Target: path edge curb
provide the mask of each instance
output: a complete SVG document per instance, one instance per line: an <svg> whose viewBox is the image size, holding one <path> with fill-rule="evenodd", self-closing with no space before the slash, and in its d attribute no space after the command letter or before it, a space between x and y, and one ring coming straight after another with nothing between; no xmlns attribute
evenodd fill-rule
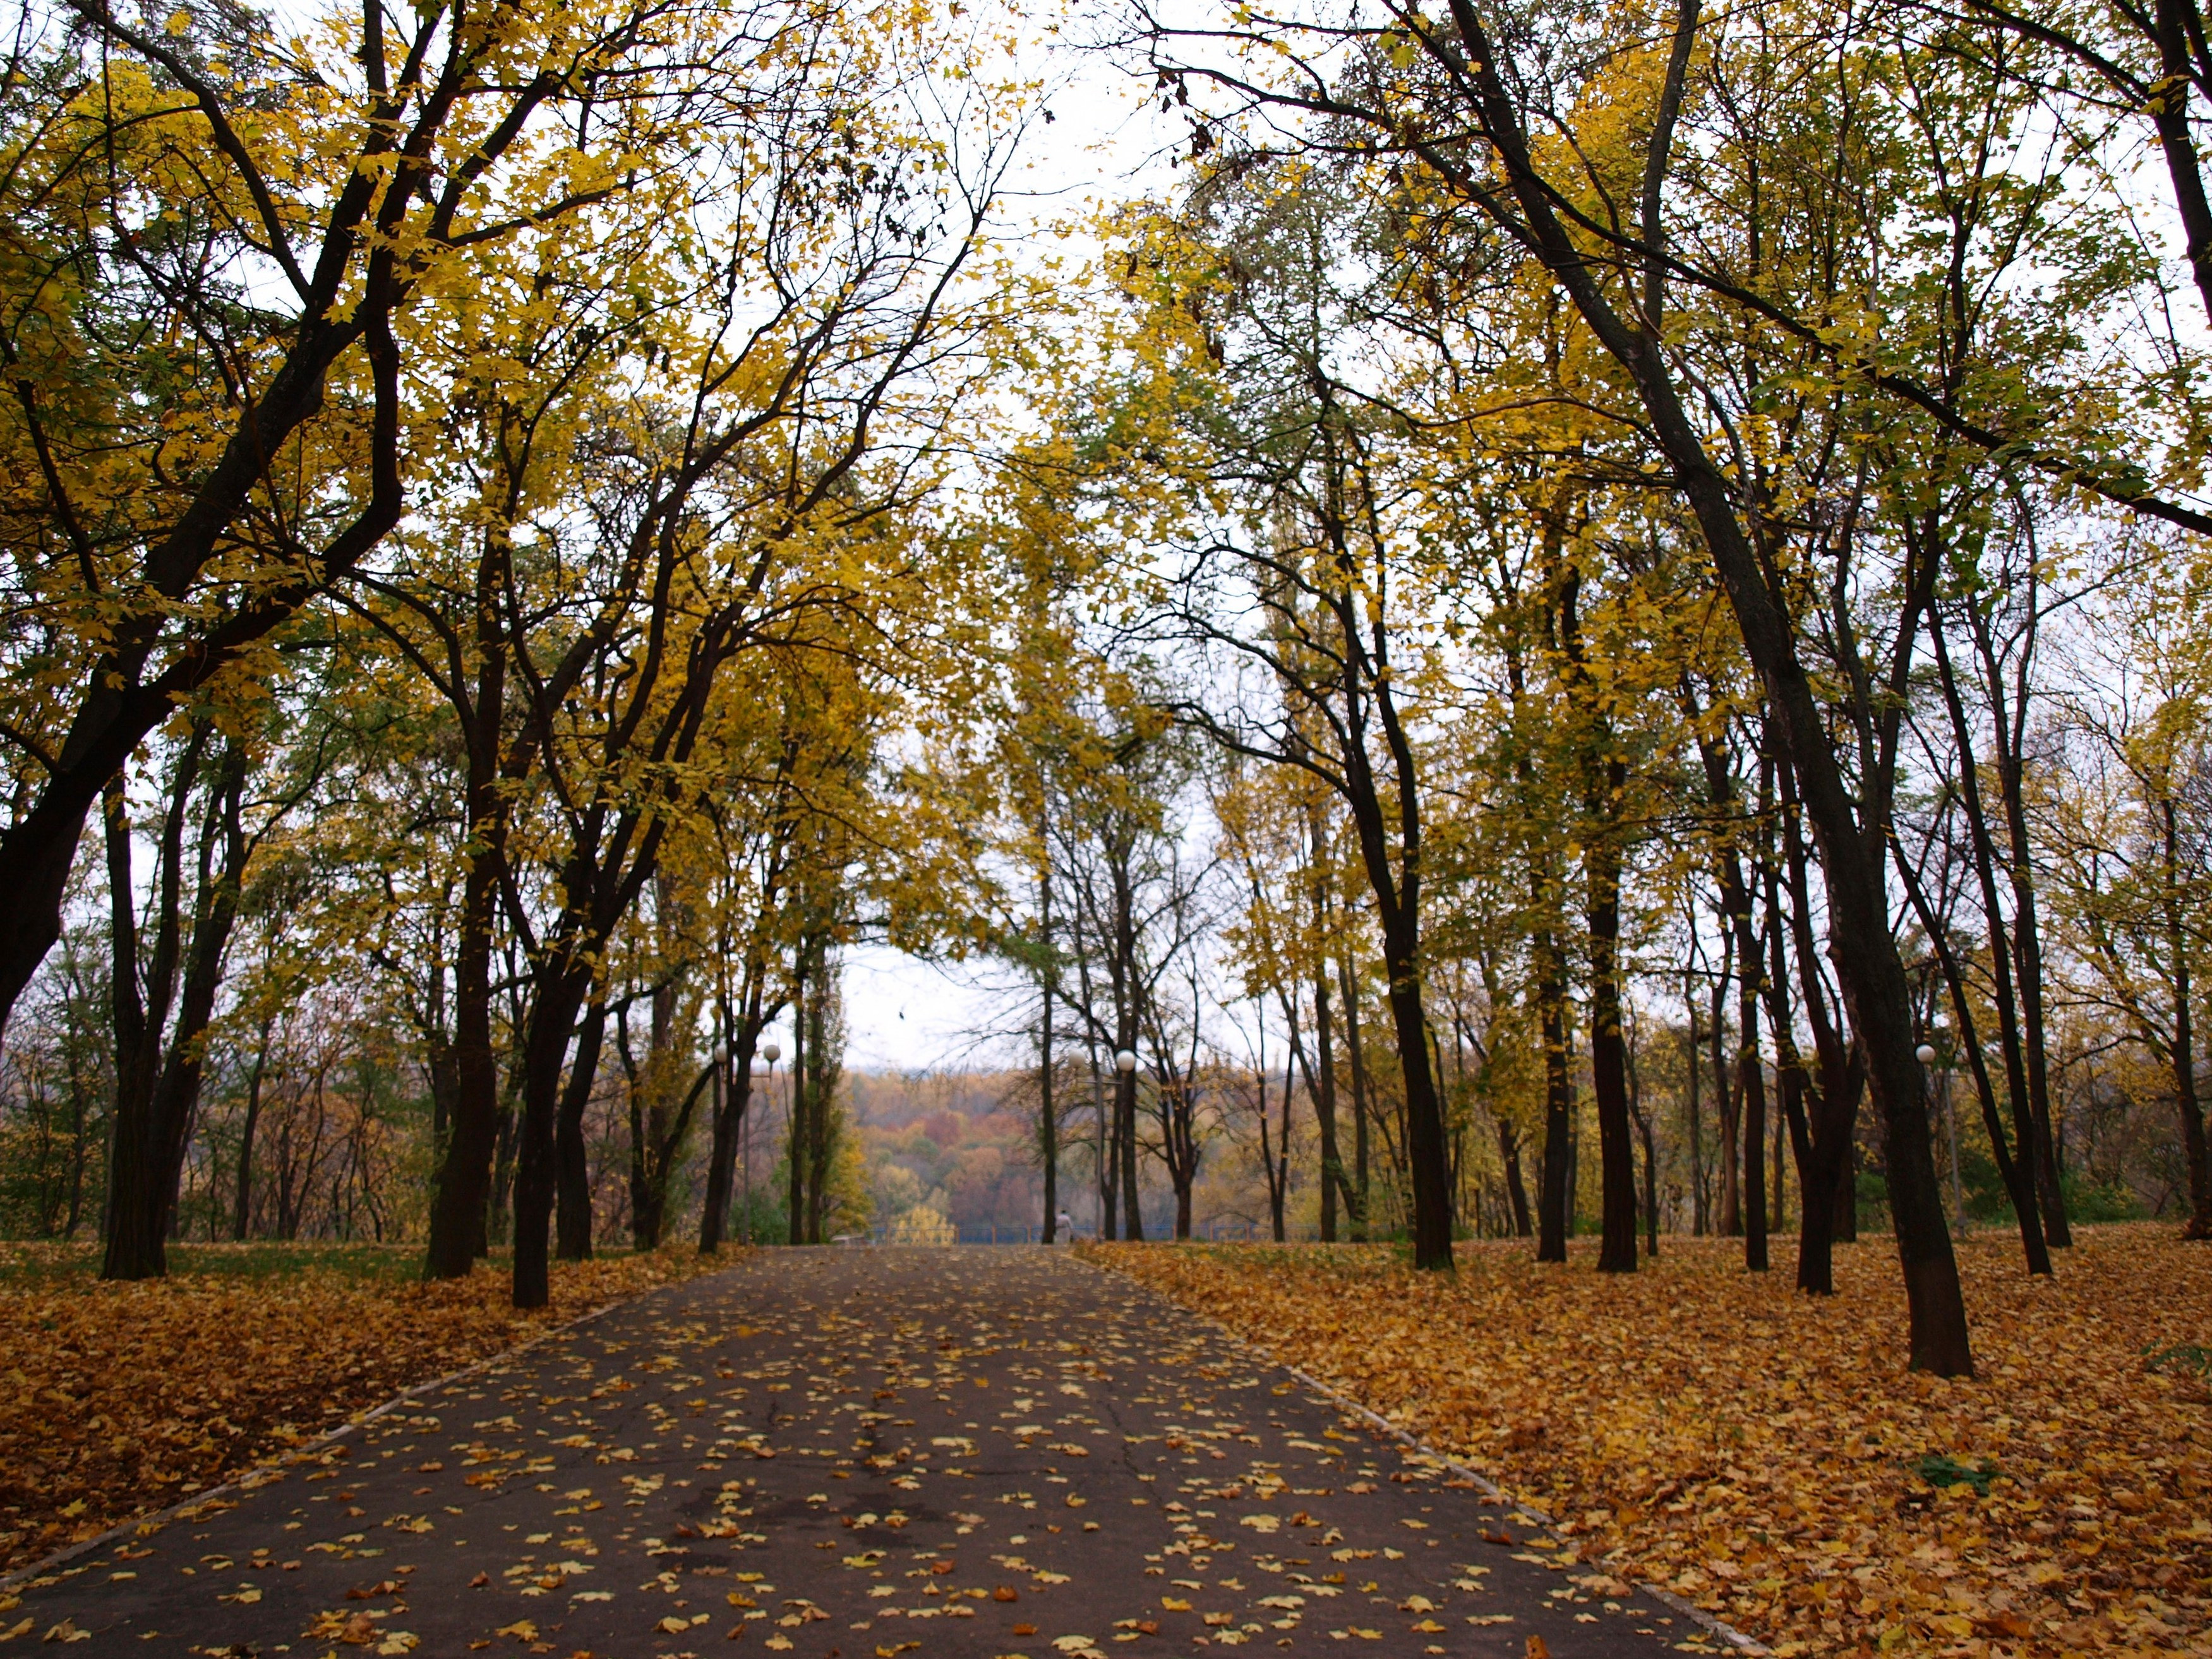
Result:
<svg viewBox="0 0 2212 1659"><path fill-rule="evenodd" d="M228 1480L152 1513L131 1516L90 1538L68 1545L29 1565L0 1576L0 1595L9 1594L70 1563L149 1526L159 1529L184 1517L185 1512L220 1499L251 1493L269 1484L293 1468L310 1461L420 1396L489 1370L556 1338L569 1334L634 1300L667 1287L655 1286L602 1304L461 1368L410 1387L318 1436L256 1464Z"/></svg>
<svg viewBox="0 0 2212 1659"><path fill-rule="evenodd" d="M1214 1316L1182 1308L1212 1326L1234 1346L1288 1375L1334 1406L1469 1482L1487 1497L1540 1518L1547 1527L1556 1528L1556 1521L1542 1505L1513 1497L1486 1475L1435 1449L1381 1414L1350 1398L1336 1389L1252 1342ZM1635 1579L1637 1589L1685 1617L1741 1654L1772 1659L1772 1649L1666 1588L1647 1579ZM1078 1255L1073 1258L1096 1272L1109 1273L1164 1300L1171 1300L1153 1287L1116 1270Z"/></svg>

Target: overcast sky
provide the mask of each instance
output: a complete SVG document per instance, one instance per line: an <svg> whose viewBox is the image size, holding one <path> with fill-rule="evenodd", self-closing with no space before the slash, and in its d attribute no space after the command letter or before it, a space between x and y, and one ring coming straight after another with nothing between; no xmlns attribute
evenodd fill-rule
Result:
<svg viewBox="0 0 2212 1659"><path fill-rule="evenodd" d="M1003 206L1009 234L1034 240L1039 257L1069 257L1079 251L1049 233L1054 222L1085 218L1091 204L1173 189L1173 171L1163 154L1175 145L1180 128L1161 118L1141 85L1097 54L1040 47L1034 73L1050 88L1044 101L1054 120L1033 123L1023 159L1010 179ZM1012 1028L1020 1018L1001 969L922 963L883 945L856 948L847 957L848 1065L868 1071L958 1069L1003 1063L1018 1056L1007 1041L990 1035ZM788 1053L787 1029L778 1037Z"/></svg>

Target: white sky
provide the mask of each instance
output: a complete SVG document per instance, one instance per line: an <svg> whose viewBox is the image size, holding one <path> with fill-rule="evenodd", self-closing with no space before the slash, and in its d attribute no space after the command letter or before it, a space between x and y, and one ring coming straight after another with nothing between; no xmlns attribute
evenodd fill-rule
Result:
<svg viewBox="0 0 2212 1659"><path fill-rule="evenodd" d="M1173 168L1162 156L1182 136L1181 125L1161 118L1143 82L1124 76L1100 54L1040 49L1034 72L1051 88L1043 102L1055 118L1034 124L1023 161L1009 180L1003 211L1012 234L1035 236L1040 258L1071 255L1073 245L1048 234L1054 222L1084 218L1087 204L1173 190ZM988 1034L1006 1029L1015 1018L1002 964L930 964L882 945L854 948L846 958L847 1064L856 1070L884 1071L978 1068L1016 1059L1016 1046ZM788 1053L788 1031L777 1036Z"/></svg>

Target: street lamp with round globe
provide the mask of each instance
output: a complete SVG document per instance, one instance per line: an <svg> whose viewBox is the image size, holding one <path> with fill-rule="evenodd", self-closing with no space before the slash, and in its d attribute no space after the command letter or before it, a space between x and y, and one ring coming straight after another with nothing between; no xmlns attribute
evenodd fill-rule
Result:
<svg viewBox="0 0 2212 1659"><path fill-rule="evenodd" d="M1115 1057L1115 1064L1120 1073L1126 1074L1133 1073L1138 1065L1137 1057L1133 1052L1125 1048L1117 1052Z"/></svg>
<svg viewBox="0 0 2212 1659"><path fill-rule="evenodd" d="M763 1059L772 1066L777 1062L781 1056L781 1048L777 1043L771 1042L763 1046L760 1051Z"/></svg>
<svg viewBox="0 0 2212 1659"><path fill-rule="evenodd" d="M1929 1044L1923 1042L1917 1047L1915 1051L1917 1060L1924 1066L1932 1066L1936 1059L1936 1050Z"/></svg>

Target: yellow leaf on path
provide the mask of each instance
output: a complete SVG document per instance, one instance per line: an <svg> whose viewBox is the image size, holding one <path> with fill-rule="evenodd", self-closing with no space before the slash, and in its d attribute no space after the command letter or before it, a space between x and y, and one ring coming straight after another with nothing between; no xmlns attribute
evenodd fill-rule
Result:
<svg viewBox="0 0 2212 1659"><path fill-rule="evenodd" d="M1192 1611L1192 1603L1187 1600L1170 1596L1163 1596L1161 1602L1163 1608L1171 1611Z"/></svg>
<svg viewBox="0 0 2212 1659"><path fill-rule="evenodd" d="M537 1641L539 1631L532 1620L524 1620L498 1629L497 1635L512 1636L526 1643Z"/></svg>

